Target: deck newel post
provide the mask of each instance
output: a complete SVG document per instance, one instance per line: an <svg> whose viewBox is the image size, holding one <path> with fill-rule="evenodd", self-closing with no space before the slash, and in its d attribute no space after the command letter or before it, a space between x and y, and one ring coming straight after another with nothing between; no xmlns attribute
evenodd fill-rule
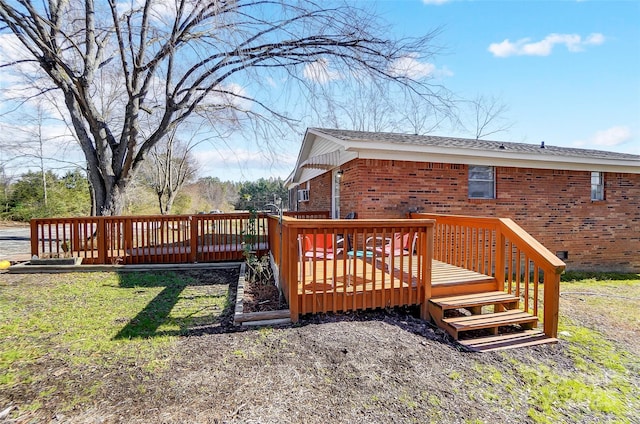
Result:
<svg viewBox="0 0 640 424"><path fill-rule="evenodd" d="M498 290L504 291L505 271L505 249L506 239L502 231L502 223L499 221L496 227L496 245L495 268L495 278L498 285Z"/></svg>
<svg viewBox="0 0 640 424"><path fill-rule="evenodd" d="M39 239L38 234L38 224L36 219L31 219L30 222L30 237L31 253L31 257L36 256L38 256L38 243Z"/></svg>
<svg viewBox="0 0 640 424"><path fill-rule="evenodd" d="M293 323L297 323L299 319L298 290L298 262L296 257L297 255L297 228L292 228L287 225L286 230L287 235L285 263L287 270L286 274L289 299L290 318Z"/></svg>
<svg viewBox="0 0 640 424"><path fill-rule="evenodd" d="M543 322L544 332L548 337L557 337L558 324L559 318L559 306L560 284L560 274L551 270L545 270L544 275L544 324Z"/></svg>
<svg viewBox="0 0 640 424"><path fill-rule="evenodd" d="M425 234L420 241L422 254L422 269L424 297L421 300L421 319L426 320L431 320L428 304L431 297L432 285L432 265L434 253L434 233L435 221L434 221L426 227Z"/></svg>
<svg viewBox="0 0 640 424"><path fill-rule="evenodd" d="M79 257L80 255L80 251L85 249L81 245L80 241L80 237L81 225L79 219L73 219L71 224L71 228L72 246L71 245L72 252L76 252ZM85 254L84 256L86 256L86 252Z"/></svg>
<svg viewBox="0 0 640 424"><path fill-rule="evenodd" d="M106 217L98 217L96 232L97 245L98 249L98 263L103 264L107 264L107 244L108 242L106 232Z"/></svg>
<svg viewBox="0 0 640 424"><path fill-rule="evenodd" d="M198 236L198 220L191 215L188 218L190 233L190 245L189 260L192 264L197 262L197 256L198 244L197 240Z"/></svg>
<svg viewBox="0 0 640 424"><path fill-rule="evenodd" d="M133 220L125 218L123 223L124 237L123 250L124 262L127 263L127 252L132 251L133 247Z"/></svg>

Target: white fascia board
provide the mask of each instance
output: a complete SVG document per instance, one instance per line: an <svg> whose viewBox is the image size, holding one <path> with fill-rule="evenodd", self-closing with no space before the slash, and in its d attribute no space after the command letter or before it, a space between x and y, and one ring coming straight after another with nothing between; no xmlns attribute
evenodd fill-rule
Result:
<svg viewBox="0 0 640 424"><path fill-rule="evenodd" d="M345 141L341 139L332 136L320 131L316 131L316 130L312 128L308 128L310 129L307 129L307 133L315 135L316 137L323 138L339 145L346 149L351 146L356 143L354 143L349 141ZM365 143L361 143L359 144L363 144Z"/></svg>
<svg viewBox="0 0 640 424"><path fill-rule="evenodd" d="M366 159L393 160L478 165L544 169L629 173L640 174L640 161L615 159L590 158L547 155L543 157L519 152L502 152L450 148L426 147L422 146L419 151L413 146L393 145L393 151L388 144L375 146L370 143L360 143L354 142L348 150L357 152L359 158Z"/></svg>
<svg viewBox="0 0 640 424"><path fill-rule="evenodd" d="M326 170L316 170L312 172L303 172L302 163L309 159L309 155L313 148L313 144L319 139L323 139L334 143L344 149L340 155L339 166L358 157L359 153L345 150L352 144L313 129L307 129L303 141L296 163L294 170L292 172L288 181L288 188L293 188L328 171Z"/></svg>
<svg viewBox="0 0 640 424"><path fill-rule="evenodd" d="M308 128L303 138L302 142L296 162L288 180L288 188L292 189L300 183L298 180L300 176L301 170L300 166L303 161L307 159L312 146L314 140L316 136L315 131L314 134L311 134Z"/></svg>

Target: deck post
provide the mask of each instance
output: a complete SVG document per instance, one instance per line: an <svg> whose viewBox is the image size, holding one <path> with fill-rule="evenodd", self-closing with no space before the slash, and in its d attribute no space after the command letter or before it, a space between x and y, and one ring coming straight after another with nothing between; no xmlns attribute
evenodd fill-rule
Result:
<svg viewBox="0 0 640 424"><path fill-rule="evenodd" d="M106 264L107 254L107 248L108 238L106 232L106 217L98 217L97 223L96 236L98 252L98 263L102 264Z"/></svg>
<svg viewBox="0 0 640 424"><path fill-rule="evenodd" d="M198 238L198 226L199 220L190 215L188 218L190 233L190 243L189 262L193 263L197 263ZM204 239L204 233L203 235L203 241Z"/></svg>
<svg viewBox="0 0 640 424"><path fill-rule="evenodd" d="M424 296L421 300L421 319L425 320L430 320L431 318L428 305L431 298L432 286L432 266L434 254L434 232L435 222L426 228L426 233L420 240L420 250L422 252L422 271Z"/></svg>
<svg viewBox="0 0 640 424"><path fill-rule="evenodd" d="M128 263L127 258L128 252L132 251L133 247L133 219L125 218L123 223L124 239L123 254L125 263Z"/></svg>
<svg viewBox="0 0 640 424"><path fill-rule="evenodd" d="M560 274L555 272L552 270L546 270L544 274L544 319L543 325L544 327L544 333L549 337L557 337L558 324L559 318L559 306L560 284Z"/></svg>
<svg viewBox="0 0 640 424"><path fill-rule="evenodd" d="M504 291L505 273L505 249L506 239L504 234L502 231L501 223L498 223L496 230L496 247L495 270L495 278L498 285L498 290Z"/></svg>
<svg viewBox="0 0 640 424"><path fill-rule="evenodd" d="M298 322L299 318L298 291L298 270L296 256L297 258L297 229L295 230L288 226L283 228L283 238L286 234L286 249L282 252L284 254L283 266L286 270L286 283L288 287L290 316L292 322L294 323Z"/></svg>
<svg viewBox="0 0 640 424"><path fill-rule="evenodd" d="M38 243L39 239L38 234L38 223L36 219L31 219L30 222L30 236L31 252L31 256L38 256Z"/></svg>

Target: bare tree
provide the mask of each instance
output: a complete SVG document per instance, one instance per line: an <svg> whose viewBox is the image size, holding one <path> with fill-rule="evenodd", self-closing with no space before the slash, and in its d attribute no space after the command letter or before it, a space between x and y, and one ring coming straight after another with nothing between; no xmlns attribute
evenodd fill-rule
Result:
<svg viewBox="0 0 640 424"><path fill-rule="evenodd" d="M202 198L210 209L220 209L227 210L231 209L233 204L238 200L238 192L240 184L228 181L221 181L220 179L213 177L206 177L200 179L193 185L197 187L198 196Z"/></svg>
<svg viewBox="0 0 640 424"><path fill-rule="evenodd" d="M0 162L0 200L1 204L0 209L0 219L2 219L4 215L9 209L9 201L11 190L12 176L7 173L4 165Z"/></svg>
<svg viewBox="0 0 640 424"><path fill-rule="evenodd" d="M160 213L164 215L170 214L172 206L178 193L184 185L192 181L196 174L197 165L191 150L194 145L181 140L176 133L175 127L165 139L151 148L148 160L143 165L141 172L143 183L153 190L157 197Z"/></svg>
<svg viewBox="0 0 640 424"><path fill-rule="evenodd" d="M50 117L43 102L39 100L34 103L27 113L20 113L14 118L16 125L3 125L0 134L0 143L9 153L9 160L15 168L24 170L37 167L42 178L43 200L45 208L49 200L48 170L64 170L77 169L80 165L68 159L64 153L71 138L64 125L58 120Z"/></svg>
<svg viewBox="0 0 640 424"><path fill-rule="evenodd" d="M398 110L401 112L402 118L397 124L397 129L406 132L424 135L429 133L439 128L446 119L453 120L454 117L452 108L444 108L427 101L420 96L416 96L414 93L408 92L401 100L402 103L398 105Z"/></svg>
<svg viewBox="0 0 640 424"><path fill-rule="evenodd" d="M493 96L489 97L482 95L478 95L475 99L470 101L471 115L475 122L475 140L483 138L502 132L507 131L514 125L506 119L506 114L510 108L498 98Z"/></svg>
<svg viewBox="0 0 640 424"><path fill-rule="evenodd" d="M336 124L336 127L346 127L354 130L378 132L381 131L388 131L393 127L394 109L393 101L387 95L388 93L379 85L371 85L357 84L354 90L350 90L350 95L348 99L340 104L336 104L336 111L334 114L341 117ZM329 110L335 101L330 98L326 100Z"/></svg>
<svg viewBox="0 0 640 424"><path fill-rule="evenodd" d="M263 123L288 121L292 119L252 88L252 82L273 78L279 80L287 78L307 86L316 74L303 72L322 62L345 78L355 75L393 81L427 97L436 95L425 79L416 78L393 65L403 59L421 60L428 56L433 33L414 39L390 40L374 15L354 6L317 3L309 1L288 2L261 0L213 1L209 0L139 1L129 3L91 0L54 0L46 2L0 0L1 29L16 36L29 57L3 65L23 64L25 59L34 62L52 85L40 87L44 91L54 88L60 92L78 141L86 158L89 179L99 215L119 214L122 209L125 189L153 147L178 125L192 117L205 116L217 125L249 120ZM153 123L153 130L144 136L140 132L144 120Z"/></svg>

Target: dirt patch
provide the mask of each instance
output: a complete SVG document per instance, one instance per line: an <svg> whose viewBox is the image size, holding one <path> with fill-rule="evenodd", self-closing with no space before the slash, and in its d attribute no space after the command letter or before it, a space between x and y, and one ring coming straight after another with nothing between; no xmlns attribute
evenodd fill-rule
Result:
<svg viewBox="0 0 640 424"><path fill-rule="evenodd" d="M288 308L287 304L279 289L275 285L273 281L263 282L258 281L254 282L247 279L244 286L243 308L243 312L247 313L252 312L259 312L280 310Z"/></svg>
<svg viewBox="0 0 640 424"><path fill-rule="evenodd" d="M412 307L379 311L304 316L298 324L274 328L248 329L233 327L231 317L214 326L194 329L161 354L168 366L156 369L139 367L130 362L116 367L94 368L53 362L44 357L37 363L45 377L38 386L14 387L10 392L0 393L0 411L9 405L29 404L34 395L47 391L51 393L40 409L10 419L5 422L196 423L401 423L532 422L530 410L537 411L545 402L535 400L534 370L553 370L548 379L572 376L582 367L596 367L586 355L578 367L567 342L504 352L479 354L467 352L442 331L419 319ZM579 404L570 408L558 408L551 422L582 422L591 423L612 421L609 416L590 412L587 406ZM184 271L197 282L219 284L226 278L231 293L237 280L237 270ZM65 401L52 388L64 386L77 388L78 402L61 408ZM253 295L256 304L269 305L274 298L274 292L266 286L257 286ZM636 374L625 377L630 387L640 389L640 377ZM18 279L29 277L1 274L13 280L7 284L19 284ZM596 387L607 382L591 381Z"/></svg>

